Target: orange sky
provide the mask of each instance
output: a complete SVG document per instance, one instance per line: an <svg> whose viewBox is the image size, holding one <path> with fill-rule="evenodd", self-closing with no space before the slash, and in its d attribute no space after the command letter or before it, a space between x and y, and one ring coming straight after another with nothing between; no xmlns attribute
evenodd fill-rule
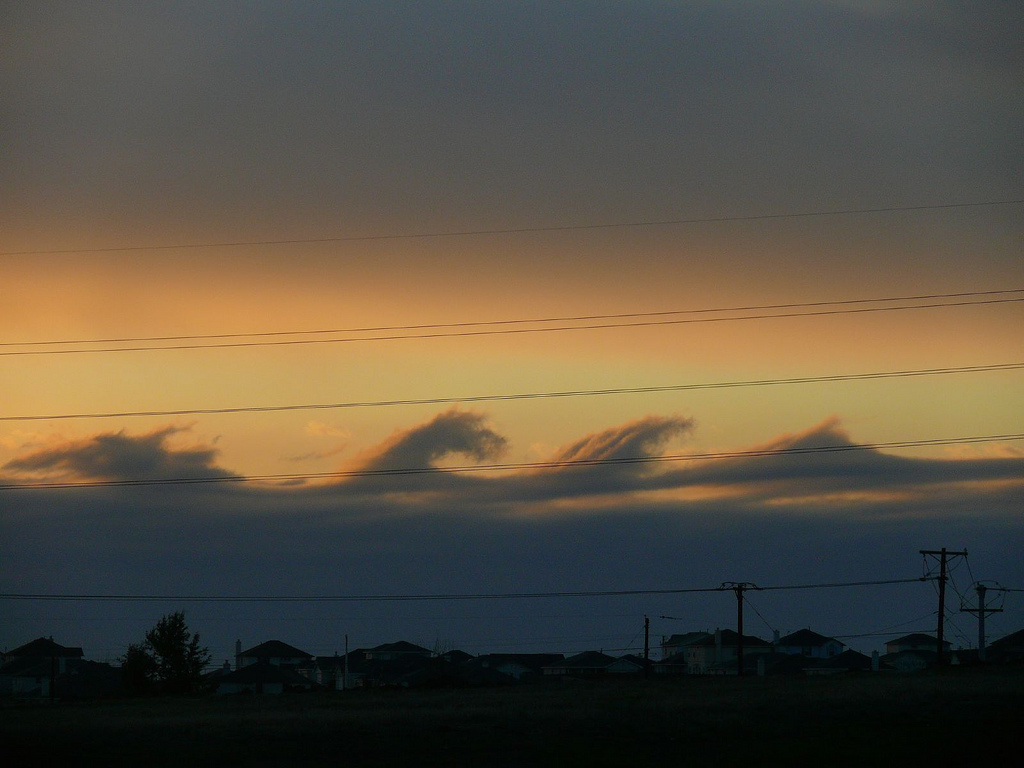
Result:
<svg viewBox="0 0 1024 768"><path fill-rule="evenodd" d="M105 470L122 481L143 470L259 474L327 472L375 459L448 463L544 461L577 441L622 438L626 447L648 454L739 450L812 438L858 444L1022 433L1024 371L641 394L265 413L16 421L9 417L461 397L806 377L1024 362L1024 290L1019 3L988 4L985 11L940 5L821 3L748 7L718 3L348 4L22 5L4 14L0 85L6 96L0 178L0 447L0 485ZM416 553L419 542L394 520L425 514L440 550L491 573L495 588L562 577L560 555L532 525L495 534L494 519L521 516L555 526L582 519L572 574L604 580L608 561L623 564L617 580L662 580L642 551L652 537L669 553L691 547L704 565L762 563L759 526L791 550L787 567L830 539L833 519L886 553L959 542L917 541L921 536L981 536L1010 574L1019 574L1019 530L1006 522L1019 503L1021 442L862 452L847 464L811 458L778 483L758 480L756 463L714 464L699 483L699 462L663 466L664 474L582 473L585 483L526 473L489 484L460 475L441 490L352 484L328 488L149 489L139 496L0 492L0 542L80 523L81 536L62 533L73 571L43 572L31 547L1 558L0 587L35 590L61 579L117 591L134 567L132 548L109 552L107 527L148 514L135 544L209 584L257 583L268 574L307 583L274 559L275 515L288 513L320 532L326 560L345 550L356 564L381 548ZM225 349L23 355L50 341L465 323L904 297L994 291L1012 302L964 307L611 329ZM446 590L448 573L407 555L408 573L356 568L347 576L373 593L421 577ZM222 518L252 507L267 513L254 537L262 554L253 563ZM383 533L357 552L344 549L365 532L338 534L333 526L379 514ZM814 548L788 527L798 518L814 528ZM751 544L736 544L727 526L743 524ZM663 512L693 533L664 532ZM635 534L617 529L633 516L646 516ZM531 555L504 552L506 533ZM457 519L473 546L448 533Z"/></svg>

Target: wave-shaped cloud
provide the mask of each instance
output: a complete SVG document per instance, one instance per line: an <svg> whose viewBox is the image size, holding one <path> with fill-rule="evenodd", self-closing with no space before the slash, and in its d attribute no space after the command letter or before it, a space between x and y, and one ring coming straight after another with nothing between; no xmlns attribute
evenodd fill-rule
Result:
<svg viewBox="0 0 1024 768"><path fill-rule="evenodd" d="M672 417L649 416L587 435L558 450L550 460L555 461L587 461L600 460L609 461L652 456L672 438L692 430L695 420L676 416Z"/></svg>
<svg viewBox="0 0 1024 768"><path fill-rule="evenodd" d="M216 465L217 449L207 446L199 446L177 449L168 446L167 441L173 435L188 431L189 427L170 425L139 435L129 435L125 431L101 433L83 439L54 442L15 458L3 465L3 469L11 472L50 479L65 479L84 480L193 479L203 477L226 477L232 474Z"/></svg>
<svg viewBox="0 0 1024 768"><path fill-rule="evenodd" d="M450 456L463 456L478 462L499 459L507 449L507 439L493 430L488 424L484 414L452 408L436 416L428 422L396 432L383 442L359 455L348 469L363 471L375 471L416 469L436 466L443 459Z"/></svg>
<svg viewBox="0 0 1024 768"><path fill-rule="evenodd" d="M678 515L714 510L771 516L790 510L853 511L883 510L888 514L926 514L929 509L983 500L990 505L1024 491L1024 457L1017 454L947 458L900 456L854 441L837 417L746 449L756 454L710 459L694 454L692 461L657 462L671 441L694 431L693 418L653 415L589 433L555 450L547 459L551 466L481 473L415 472L406 475L403 470L443 469L450 458L462 458L461 463L497 463L509 448L508 440L489 423L486 414L454 408L394 434L349 462L342 470L383 474L324 485L305 482L278 487L265 500L266 486L248 485L226 491L225 509L241 497L269 508L286 500L296 509L329 503L332 509L365 518L380 514L471 513L481 517L499 514L556 516L562 511L659 509ZM76 440L54 441L27 451L1 467L18 480L110 480L219 478L233 475L217 464L217 449L207 445L171 447L169 440L189 427L167 426L144 434L102 433Z"/></svg>

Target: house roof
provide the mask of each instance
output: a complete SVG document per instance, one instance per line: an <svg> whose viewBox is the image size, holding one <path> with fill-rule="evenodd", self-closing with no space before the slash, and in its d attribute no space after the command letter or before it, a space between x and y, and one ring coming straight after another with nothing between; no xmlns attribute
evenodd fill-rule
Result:
<svg viewBox="0 0 1024 768"><path fill-rule="evenodd" d="M839 641L812 631L808 628L805 628L780 638L777 644L782 646L817 647L823 646L829 642L837 642L841 645L846 645Z"/></svg>
<svg viewBox="0 0 1024 768"><path fill-rule="evenodd" d="M1024 629L1022 629L991 642L988 644L988 648L1009 649L1013 648L1018 649L1024 646Z"/></svg>
<svg viewBox="0 0 1024 768"><path fill-rule="evenodd" d="M913 633L887 642L886 645L904 645L937 646L937 639L935 636L923 633ZM944 640L943 647L947 647L951 645L949 642Z"/></svg>
<svg viewBox="0 0 1024 768"><path fill-rule="evenodd" d="M636 654L626 654L618 658L619 661L626 661L642 666L644 666L646 663L645 659L641 656Z"/></svg>
<svg viewBox="0 0 1024 768"><path fill-rule="evenodd" d="M80 658L84 655L81 647L65 647L55 642L50 638L41 637L4 654L4 658L21 657L51 657Z"/></svg>
<svg viewBox="0 0 1024 768"><path fill-rule="evenodd" d="M386 653L413 654L428 655L432 653L429 649L414 644L406 641L399 641L392 643L388 643L377 646L368 650L368 652L373 654Z"/></svg>
<svg viewBox="0 0 1024 768"><path fill-rule="evenodd" d="M580 669L604 669L617 659L613 657L598 651L586 651L569 657L548 666L555 668Z"/></svg>
<svg viewBox="0 0 1024 768"><path fill-rule="evenodd" d="M271 640L262 643L248 650L244 651L240 654L242 657L259 658L289 658L300 657L306 659L312 659L313 655L278 640Z"/></svg>
<svg viewBox="0 0 1024 768"><path fill-rule="evenodd" d="M683 646L702 639L709 636L709 632L695 631L681 634L674 634L662 642L662 646Z"/></svg>

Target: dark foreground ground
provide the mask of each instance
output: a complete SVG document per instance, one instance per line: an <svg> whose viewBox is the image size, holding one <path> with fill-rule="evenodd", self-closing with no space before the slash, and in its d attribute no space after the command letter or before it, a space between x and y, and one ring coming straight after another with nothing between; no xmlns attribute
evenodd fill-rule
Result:
<svg viewBox="0 0 1024 768"><path fill-rule="evenodd" d="M274 766L303 765L378 766L890 766L1014 765L1024 737L1024 668L992 670L956 669L908 676L874 675L822 678L682 679L667 681L564 682L487 690L414 690L272 697L222 697L134 700L9 707L0 710L0 752L15 758L10 766L94 765L115 766Z"/></svg>

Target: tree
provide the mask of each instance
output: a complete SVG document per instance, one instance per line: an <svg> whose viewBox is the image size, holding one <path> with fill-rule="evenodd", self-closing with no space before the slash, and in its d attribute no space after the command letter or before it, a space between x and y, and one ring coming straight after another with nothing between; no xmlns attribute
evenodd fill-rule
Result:
<svg viewBox="0 0 1024 768"><path fill-rule="evenodd" d="M200 646L200 636L189 631L183 611L166 615L159 620L155 627L147 632L143 644L131 644L121 661L124 683L129 692L140 693L155 689L165 693L177 694L190 693L196 689L201 679L203 668L212 660L208 648Z"/></svg>
<svg viewBox="0 0 1024 768"><path fill-rule="evenodd" d="M143 644L130 644L124 656L120 658L123 685L127 693L131 695L142 695L154 691L156 680L156 663Z"/></svg>

